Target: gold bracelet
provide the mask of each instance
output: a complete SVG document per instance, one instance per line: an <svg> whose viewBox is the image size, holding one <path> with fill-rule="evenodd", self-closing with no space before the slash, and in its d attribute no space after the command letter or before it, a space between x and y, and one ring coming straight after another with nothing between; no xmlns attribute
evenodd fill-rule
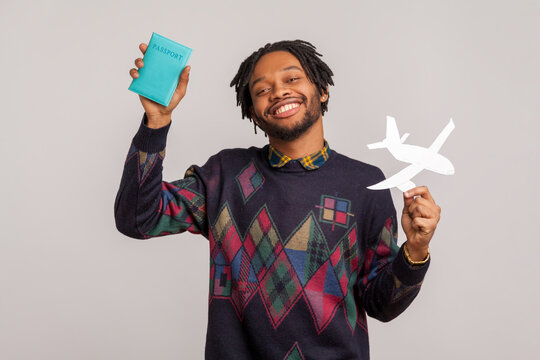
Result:
<svg viewBox="0 0 540 360"><path fill-rule="evenodd" d="M426 264L430 257L429 247L427 250L428 251L427 255L424 260L419 261L415 261L411 259L408 249L407 244L407 243L406 241L403 246L404 250L404 254L407 261L410 265L421 265Z"/></svg>

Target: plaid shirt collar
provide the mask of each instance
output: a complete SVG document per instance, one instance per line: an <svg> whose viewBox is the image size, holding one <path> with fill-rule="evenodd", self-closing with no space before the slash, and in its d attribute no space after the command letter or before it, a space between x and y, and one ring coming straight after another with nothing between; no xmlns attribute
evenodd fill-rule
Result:
<svg viewBox="0 0 540 360"><path fill-rule="evenodd" d="M308 155L299 159L294 159L299 161L302 166L307 170L313 170L317 169L323 165L329 157L331 151L328 144L326 140L324 140L324 145L322 149L310 155ZM276 149L271 145L269 145L268 156L269 163L272 167L279 168L283 166L292 160L289 156L283 154Z"/></svg>

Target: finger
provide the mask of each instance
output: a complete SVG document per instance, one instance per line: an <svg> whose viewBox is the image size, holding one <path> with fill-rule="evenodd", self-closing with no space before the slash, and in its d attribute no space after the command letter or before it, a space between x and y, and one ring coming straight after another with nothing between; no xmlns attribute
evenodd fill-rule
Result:
<svg viewBox="0 0 540 360"><path fill-rule="evenodd" d="M438 213L440 208L432 201L430 200L428 200L422 197L417 197L413 200L412 204L415 204L423 206L427 208L433 213Z"/></svg>
<svg viewBox="0 0 540 360"><path fill-rule="evenodd" d="M433 200L428 200L421 197L417 197L415 201L429 209L429 211L435 219L440 219L441 209Z"/></svg>
<svg viewBox="0 0 540 360"><path fill-rule="evenodd" d="M180 80L183 81L189 81L189 76L191 68L190 64L189 66L188 64L183 70L180 76Z"/></svg>
<svg viewBox="0 0 540 360"><path fill-rule="evenodd" d="M415 211L420 208L421 216L426 217L430 217L438 219L440 216L440 207L430 200L420 197L416 197L412 203L409 207L410 211Z"/></svg>
<svg viewBox="0 0 540 360"><path fill-rule="evenodd" d="M133 68L129 71L131 77L135 79L139 77L139 74L137 70Z"/></svg>
<svg viewBox="0 0 540 360"><path fill-rule="evenodd" d="M427 219L420 217L418 217L413 219L413 227L421 232L426 235L434 232L436 227L436 223L432 220L431 219Z"/></svg>
<svg viewBox="0 0 540 360"><path fill-rule="evenodd" d="M141 58L137 58L134 63L135 63L135 64L139 69L143 67L144 65L143 59Z"/></svg>
<svg viewBox="0 0 540 360"><path fill-rule="evenodd" d="M414 201L409 208L409 213L411 213L413 218L415 217L432 218L438 218L438 216L434 209L430 207L420 203L421 202Z"/></svg>
<svg viewBox="0 0 540 360"><path fill-rule="evenodd" d="M409 190L404 193L404 196L407 198L415 197L416 196L420 196L426 199L434 201L427 187L425 186L420 186Z"/></svg>
<svg viewBox="0 0 540 360"><path fill-rule="evenodd" d="M139 46L140 51L144 54L142 55L144 55L147 49L148 45L144 43L141 43Z"/></svg>
<svg viewBox="0 0 540 360"><path fill-rule="evenodd" d="M439 221L441 213L441 209L433 200L429 200L419 196L415 198L413 203L416 203L415 207L417 206L421 206L423 207L421 213L422 214L418 216L433 218Z"/></svg>
<svg viewBox="0 0 540 360"><path fill-rule="evenodd" d="M188 82L189 82L189 75L191 68L190 66L186 66L183 70L180 76L180 78L177 87L177 91L179 91L182 96L185 94Z"/></svg>

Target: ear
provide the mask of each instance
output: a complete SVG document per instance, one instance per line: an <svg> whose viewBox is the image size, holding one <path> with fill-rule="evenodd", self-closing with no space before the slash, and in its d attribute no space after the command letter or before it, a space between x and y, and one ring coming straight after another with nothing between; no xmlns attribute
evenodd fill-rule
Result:
<svg viewBox="0 0 540 360"><path fill-rule="evenodd" d="M327 101L328 101L329 98L328 87L327 85L326 89L321 91L322 93L322 95L320 97L320 101L323 103Z"/></svg>

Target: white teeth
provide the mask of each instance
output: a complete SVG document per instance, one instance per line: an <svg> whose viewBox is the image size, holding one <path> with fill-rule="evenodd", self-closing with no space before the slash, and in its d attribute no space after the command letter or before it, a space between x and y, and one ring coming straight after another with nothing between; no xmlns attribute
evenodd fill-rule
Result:
<svg viewBox="0 0 540 360"><path fill-rule="evenodd" d="M297 103L291 103L293 104L289 104L281 106L276 112L276 115L292 109L297 107L300 105Z"/></svg>

